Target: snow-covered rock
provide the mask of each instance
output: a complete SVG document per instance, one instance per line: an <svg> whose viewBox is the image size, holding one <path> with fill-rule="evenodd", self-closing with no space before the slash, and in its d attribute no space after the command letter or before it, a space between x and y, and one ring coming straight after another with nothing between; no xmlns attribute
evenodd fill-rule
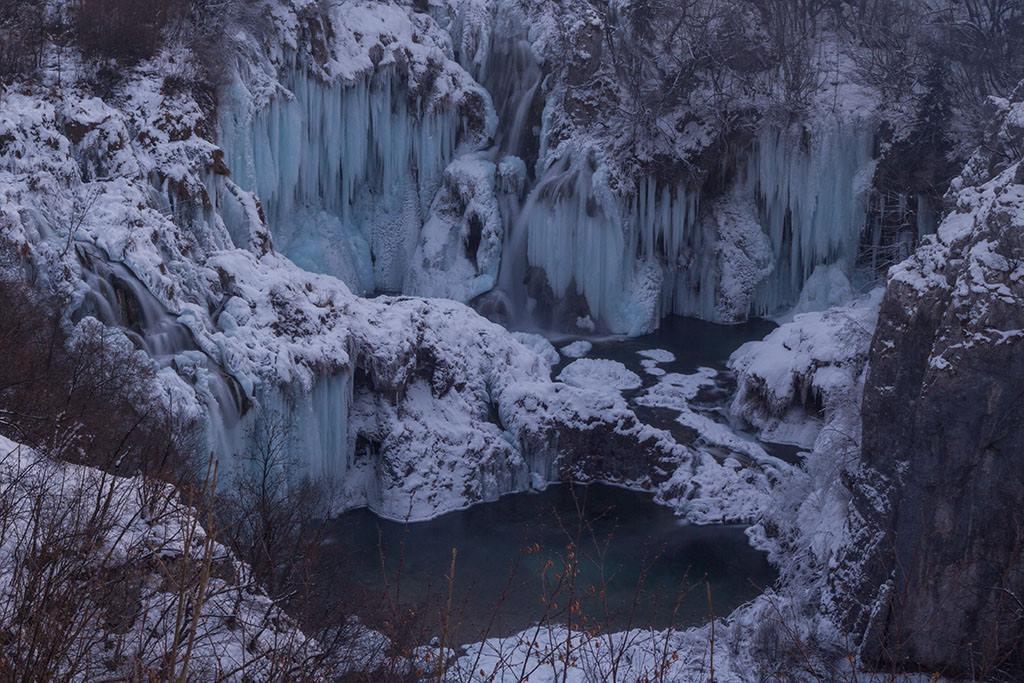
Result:
<svg viewBox="0 0 1024 683"><path fill-rule="evenodd" d="M564 357L576 359L584 357L592 350L593 346L591 342L584 340L577 340L561 347L559 351Z"/></svg>
<svg viewBox="0 0 1024 683"><path fill-rule="evenodd" d="M518 332L512 332L512 337L534 352L544 361L550 366L555 366L561 361L561 357L558 351L548 339L541 335L532 333Z"/></svg>
<svg viewBox="0 0 1024 683"><path fill-rule="evenodd" d="M737 374L738 390L731 412L758 428L766 440L812 447L824 421L828 420L836 405L853 393L866 360L883 291L878 289L846 306L832 308L822 312L800 314L768 335L763 341L745 343L730 357L729 365Z"/></svg>
<svg viewBox="0 0 1024 683"><path fill-rule="evenodd" d="M567 365L558 375L557 380L581 388L606 388L614 390L631 390L639 388L642 384L640 377L625 367L622 363L610 360L581 358Z"/></svg>

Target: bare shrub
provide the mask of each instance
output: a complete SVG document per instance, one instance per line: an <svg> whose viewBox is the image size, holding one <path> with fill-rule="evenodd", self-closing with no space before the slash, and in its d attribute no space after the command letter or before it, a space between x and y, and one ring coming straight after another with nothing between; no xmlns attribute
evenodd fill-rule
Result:
<svg viewBox="0 0 1024 683"><path fill-rule="evenodd" d="M46 3L41 0L0 0L0 85L10 80L32 74L38 67L41 59L46 37Z"/></svg>
<svg viewBox="0 0 1024 683"><path fill-rule="evenodd" d="M183 418L157 396L154 367L145 354L135 350L120 332L105 327L92 318L85 319L69 332L58 314L38 300L37 294L24 285L0 282L0 310L4 311L5 324L0 327L0 352L6 360L0 367L0 432L54 459L86 464L115 472L143 472L179 481L188 472L196 453L197 425Z"/></svg>
<svg viewBox="0 0 1024 683"><path fill-rule="evenodd" d="M244 568L229 558L215 539L213 519L207 517L205 529L194 509L183 503L172 487L152 481L116 477L95 469L64 465L0 439L0 678L7 680L216 680L244 675L302 680L312 676L303 663L304 652L311 644L263 599ZM209 496L215 481L211 475L196 494Z"/></svg>

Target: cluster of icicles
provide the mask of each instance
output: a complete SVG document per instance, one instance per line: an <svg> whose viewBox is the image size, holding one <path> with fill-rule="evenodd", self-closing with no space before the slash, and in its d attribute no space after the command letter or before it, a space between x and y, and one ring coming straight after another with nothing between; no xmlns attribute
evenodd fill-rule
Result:
<svg viewBox="0 0 1024 683"><path fill-rule="evenodd" d="M609 187L603 169L583 160L557 161L540 180L524 211L530 264L543 268L554 291L564 294L572 285L585 296L590 308L615 331L640 333L650 317L636 317L638 297L634 291L648 266L660 271L654 281L661 286L654 320L671 313L719 320L717 296L719 272L714 266L716 236L707 221L700 220L700 194L682 185L667 185L649 177L641 179L633 197L623 202ZM812 149L805 149L787 132L769 128L761 133L739 171L739 191L755 199L760 223L770 242L773 269L754 291L749 314L768 315L796 302L805 283L818 265L838 264L848 271L853 267L866 214L865 194L859 183L872 161L872 131L866 124L849 130L838 124L823 134Z"/></svg>
<svg viewBox="0 0 1024 683"><path fill-rule="evenodd" d="M416 246L419 230L448 163L453 159L460 130L460 117L454 112L415 112L406 89L392 67L383 68L352 83L337 81L327 85L297 67L288 70L281 79L292 95L276 97L248 121L221 120L228 160L239 186L255 192L263 202L276 245L301 267L338 276L356 292L401 291L407 262Z"/></svg>
<svg viewBox="0 0 1024 683"><path fill-rule="evenodd" d="M242 130L226 131L229 160L240 185L256 192L264 203L276 246L302 267L339 276L357 292L402 291L405 273L444 171L459 147L460 119L456 112L413 113L404 87L387 68L354 83L324 84L295 68L284 79L294 97L277 97ZM669 313L717 320L718 269L714 267L715 238L700 214L700 191L642 177L631 196L624 197L609 187L606 167L584 153L537 161L537 180L519 205L507 210L501 284L515 289L527 267L541 268L556 298L575 292L585 298L592 317L614 332L641 333ZM853 265L867 210L859 178L871 162L871 127L836 125L818 136L809 148L788 132L767 128L756 140L739 172L740 189L755 199L762 228L771 243L773 269L755 290L748 313L763 316L795 303L806 280L819 264ZM504 132L519 145L524 125L519 113ZM647 297L654 311L636 304ZM522 293L504 292L514 301Z"/></svg>

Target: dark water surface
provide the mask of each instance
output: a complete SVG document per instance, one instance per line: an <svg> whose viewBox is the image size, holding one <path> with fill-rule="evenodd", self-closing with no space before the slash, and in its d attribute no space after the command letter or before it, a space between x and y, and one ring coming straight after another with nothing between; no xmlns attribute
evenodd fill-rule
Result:
<svg viewBox="0 0 1024 683"><path fill-rule="evenodd" d="M591 340L593 347L586 357L618 361L641 378L643 385L641 389L622 392L632 409L643 422L670 432L679 443L690 444L698 435L676 422L677 411L635 404L633 400L646 389L658 383L660 377L647 372L643 365L642 351L658 349L670 351L676 360L657 364L657 368L666 373L692 374L702 367L717 370L713 385L702 389L690 406L719 422L729 424L728 406L736 388L735 377L726 364L731 354L746 342L761 340L777 327L776 323L761 319L754 319L740 324L724 325L687 317L673 316L662 320L660 328L653 333L633 338L619 337ZM761 442L762 446L773 455L789 462L798 462L795 448ZM575 359L562 357L559 363L552 371L553 378ZM557 341L556 347L564 346L570 339ZM747 434L745 438L756 440L754 434Z"/></svg>
<svg viewBox="0 0 1024 683"><path fill-rule="evenodd" d="M778 326L769 320L756 319L735 325L723 325L692 318L673 316L662 320L660 328L651 334L630 338L612 338L593 342L593 350L586 357L605 358L621 361L630 369L644 377L640 361L644 359L637 352L653 349L662 349L670 351L676 356L676 361L658 365L668 372L693 373L700 367L708 367L718 370L725 370L728 357L745 342L762 339ZM564 359L555 372L560 369L572 359ZM568 341L559 341L557 346L562 346Z"/></svg>
<svg viewBox="0 0 1024 683"><path fill-rule="evenodd" d="M453 548L456 552L449 630L457 642L473 642L487 636L509 635L540 621L567 622L605 629L685 627L706 622L709 612L723 616L773 583L776 577L764 554L749 547L742 526L689 526L680 524L669 509L654 503L648 494L605 486L552 485L545 492L516 494L425 522L404 524L381 520L368 510L354 510L330 522L321 560L321 579L353 596L370 625L413 612L422 640L438 635L448 600Z"/></svg>

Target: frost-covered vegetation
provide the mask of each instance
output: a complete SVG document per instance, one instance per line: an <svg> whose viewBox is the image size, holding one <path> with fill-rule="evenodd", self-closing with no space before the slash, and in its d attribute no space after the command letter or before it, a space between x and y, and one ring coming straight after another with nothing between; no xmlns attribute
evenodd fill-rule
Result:
<svg viewBox="0 0 1024 683"><path fill-rule="evenodd" d="M934 570L892 535L919 533L936 555L960 540L929 533L958 511L908 515L899 495L928 511L931 500L900 478L905 470L945 487L923 446L957 419L937 420L935 387L950 386L985 444L948 428L964 478L1015 503L1014 471L1016 400L995 367L1019 374L1019 315L1024 4L1018 0L613 0L0 0L0 511L0 674L29 679L144 679L593 680L866 680L865 667L1013 676L1021 615L1006 601L961 610L994 634L969 642L932 627L901 562ZM575 572L574 538L542 599L551 609L532 632L452 643L453 608L425 618L393 604L372 604L316 583L322 518L359 505L391 519L417 520L565 480L606 482L646 490L690 524L743 523L780 570L780 582L730 616L713 613L704 628L615 631L577 618ZM602 338L549 341L538 330L590 335L651 333L671 313L730 323L770 314L782 326L735 352L725 368L672 369L673 353L646 348L637 368L601 356ZM999 594L1021 595L1011 555L1020 533L1008 532L983 553L1006 571ZM765 442L796 444L803 451L783 462ZM892 438L884 412L919 439ZM904 614L919 631L899 639ZM985 520L1008 510L981 507Z"/></svg>

